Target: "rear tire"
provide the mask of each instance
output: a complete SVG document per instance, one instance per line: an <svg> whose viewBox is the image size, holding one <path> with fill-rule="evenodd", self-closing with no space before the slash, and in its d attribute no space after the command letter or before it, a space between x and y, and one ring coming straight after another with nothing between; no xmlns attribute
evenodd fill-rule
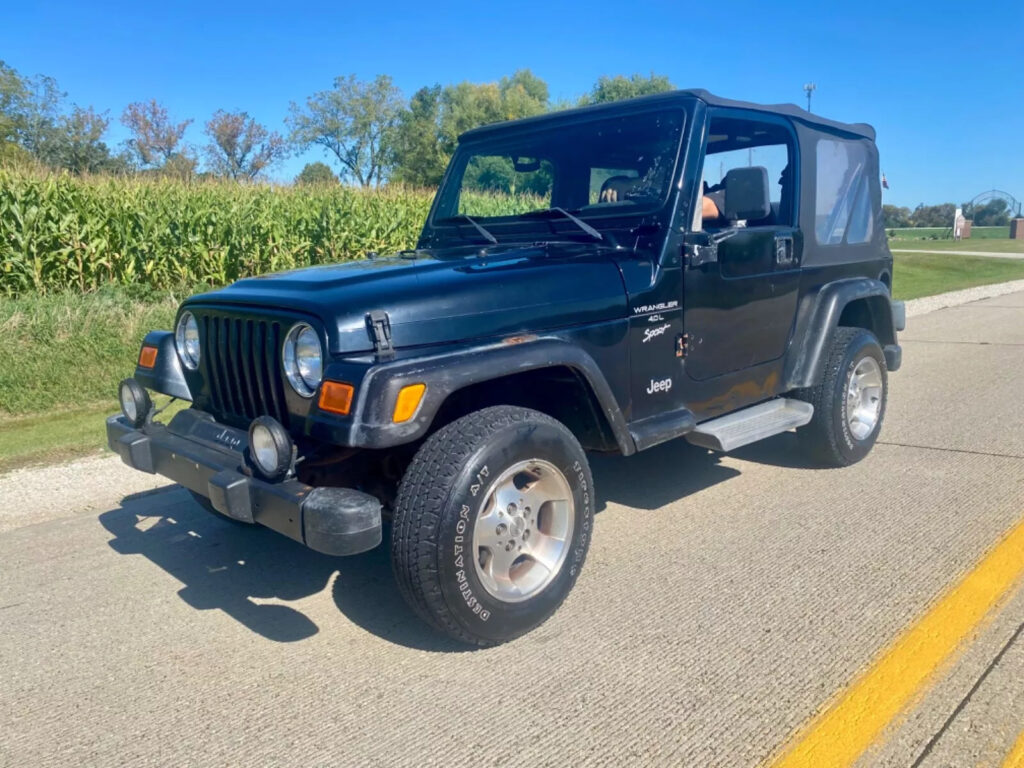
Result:
<svg viewBox="0 0 1024 768"><path fill-rule="evenodd" d="M793 396L814 405L814 414L810 423L796 432L811 459L827 466L840 467L852 465L865 457L876 442L884 420L887 398L887 371L883 350L874 334L863 328L837 327L834 332L826 357L822 381L816 386L796 391Z"/></svg>
<svg viewBox="0 0 1024 768"><path fill-rule="evenodd" d="M480 646L496 645L525 634L540 625L556 611L574 585L585 560L591 536L593 516L593 482L584 451L566 426L542 413L518 407L500 406L479 410L450 423L429 438L418 451L399 486L392 528L392 564L400 591L413 610L431 626L459 641Z"/></svg>

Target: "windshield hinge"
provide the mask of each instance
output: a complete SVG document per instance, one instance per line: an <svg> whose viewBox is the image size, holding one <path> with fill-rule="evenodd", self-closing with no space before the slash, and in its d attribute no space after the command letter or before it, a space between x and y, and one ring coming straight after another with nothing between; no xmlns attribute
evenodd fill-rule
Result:
<svg viewBox="0 0 1024 768"><path fill-rule="evenodd" d="M366 320L368 331L376 352L379 358L389 358L394 356L394 348L392 344L392 339L389 315L386 311L374 310L366 314Z"/></svg>

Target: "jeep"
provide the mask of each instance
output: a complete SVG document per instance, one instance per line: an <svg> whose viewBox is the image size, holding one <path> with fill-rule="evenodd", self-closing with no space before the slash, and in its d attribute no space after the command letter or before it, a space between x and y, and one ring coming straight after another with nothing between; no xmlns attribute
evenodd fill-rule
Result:
<svg viewBox="0 0 1024 768"><path fill-rule="evenodd" d="M434 628L466 644L493 645L521 636L545 621L563 602L581 573L594 532L595 490L587 452L635 453L677 438L724 453L791 429L816 463L839 467L859 461L872 449L886 413L887 375L900 367L904 306L891 300L892 263L883 228L877 151L871 126L828 120L791 105L768 106L723 99L690 89L476 128L462 135L413 251L250 278L182 302L173 331L153 331L144 338L134 375L120 384L121 413L107 419L108 444L129 466L179 482L208 511L229 520L268 527L324 554L351 555L380 545L386 522L395 579L412 609ZM149 390L192 403L163 424Z"/></svg>

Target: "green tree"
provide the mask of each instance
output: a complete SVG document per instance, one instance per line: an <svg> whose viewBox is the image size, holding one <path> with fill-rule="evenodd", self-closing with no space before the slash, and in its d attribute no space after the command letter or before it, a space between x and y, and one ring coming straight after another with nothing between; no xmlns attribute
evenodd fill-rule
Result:
<svg viewBox="0 0 1024 768"><path fill-rule="evenodd" d="M20 75L16 70L0 60L0 144L18 146L38 159L42 159L57 129L60 104L64 96L53 78L42 76L27 78ZM11 154L14 150L7 150L4 154Z"/></svg>
<svg viewBox="0 0 1024 768"><path fill-rule="evenodd" d="M120 121L132 132L132 137L128 142L128 146L135 156L140 166L144 168L154 168L166 165L174 158L174 167L180 171L182 163L181 158L191 159L193 168L195 164L190 152L183 143L183 137L186 129L192 123L192 119L177 123L170 119L167 109L154 99L147 102L135 102L127 106Z"/></svg>
<svg viewBox="0 0 1024 768"><path fill-rule="evenodd" d="M955 208L953 202L936 205L926 206L920 203L911 214L910 218L912 227L952 227L954 222Z"/></svg>
<svg viewBox="0 0 1024 768"><path fill-rule="evenodd" d="M440 132L440 122L442 89L440 85L420 88L411 98L408 106L400 114L394 135L391 180L415 186L437 186L440 182L446 167L448 157L441 145Z"/></svg>
<svg viewBox="0 0 1024 768"><path fill-rule="evenodd" d="M354 75L335 78L332 90L318 92L307 99L305 105L291 104L291 113L287 121L291 131L290 139L298 149L303 150L313 146L320 146L333 155L342 166L342 176L351 178L364 187L381 184L393 161L392 149L395 131L403 105L402 95L388 75L379 75L371 82L358 81Z"/></svg>
<svg viewBox="0 0 1024 768"><path fill-rule="evenodd" d="M627 77L622 75L608 76L601 76L588 94L582 97L580 101L581 105L602 103L615 101L674 90L674 86L667 76L652 73L647 76L636 74Z"/></svg>
<svg viewBox="0 0 1024 768"><path fill-rule="evenodd" d="M63 168L76 174L110 172L124 169L125 161L113 157L108 147L102 140L109 124L107 113L99 113L91 107L83 108L75 105L70 113L61 116L45 148L44 161L53 167Z"/></svg>
<svg viewBox="0 0 1024 768"><path fill-rule="evenodd" d="M982 205L974 205L967 203L963 205L963 213L966 218L973 221L974 226L1008 226L1010 219L1009 207L1006 201L1000 198L995 198Z"/></svg>
<svg viewBox="0 0 1024 768"><path fill-rule="evenodd" d="M270 131L244 112L230 113L219 109L206 124L205 131L211 140L205 148L205 155L209 166L214 174L238 180L252 180L286 156L287 150L284 140L278 133Z"/></svg>
<svg viewBox="0 0 1024 768"><path fill-rule="evenodd" d="M322 162L316 162L312 163L307 163L296 177L295 184L302 186L325 185L332 185L338 183L338 178L334 173L329 166Z"/></svg>
<svg viewBox="0 0 1024 768"><path fill-rule="evenodd" d="M909 208L885 204L882 208L884 224L884 228L903 228L912 226L911 221L911 212Z"/></svg>

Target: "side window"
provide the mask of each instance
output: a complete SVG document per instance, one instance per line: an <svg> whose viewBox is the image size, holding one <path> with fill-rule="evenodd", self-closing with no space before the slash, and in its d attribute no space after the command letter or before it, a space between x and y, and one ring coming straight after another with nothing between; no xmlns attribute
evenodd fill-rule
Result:
<svg viewBox="0 0 1024 768"><path fill-rule="evenodd" d="M874 226L869 180L868 153L862 142L835 139L818 140L816 152L817 171L816 175L815 234L817 242L822 245L836 245L845 242L852 244L868 242L872 237Z"/></svg>
<svg viewBox="0 0 1024 768"><path fill-rule="evenodd" d="M723 183L728 172L734 168L760 166L765 168L768 175L771 212L765 220L748 222L748 226L795 225L794 187L792 173L795 166L795 153L792 134L783 126L774 122L762 122L721 117L711 121L703 171L704 195L709 197L721 213L724 202ZM715 219L704 219L704 225L710 228L725 226L730 223L720 216Z"/></svg>

